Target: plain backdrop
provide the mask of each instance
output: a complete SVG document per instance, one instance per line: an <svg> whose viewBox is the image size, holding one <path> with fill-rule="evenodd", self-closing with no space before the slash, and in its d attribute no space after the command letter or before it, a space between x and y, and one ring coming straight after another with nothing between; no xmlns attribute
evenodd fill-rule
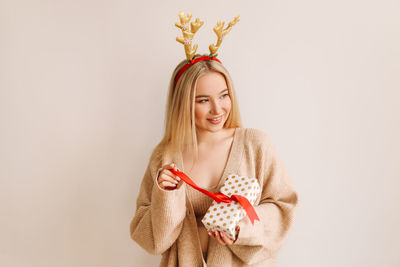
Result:
<svg viewBox="0 0 400 267"><path fill-rule="evenodd" d="M269 135L280 157L297 187L300 199L296 221L287 243L280 253L278 266L323 267L343 266L384 267L400 267L400 92L400 2L396 0L331 0L205 1L65 0L0 0L0 267L100 267L157 266L161 257L150 255L130 239L129 224L134 213L137 194L151 151L163 135L164 113L169 79L176 64L185 58L183 45L174 40L182 32L174 26L180 10L192 13L206 22L194 38L199 53L208 53L208 45L217 41L212 29L218 20L231 21L235 15L240 14L240 21L225 38L219 51L219 57L231 74L237 91L244 127L260 128Z"/></svg>

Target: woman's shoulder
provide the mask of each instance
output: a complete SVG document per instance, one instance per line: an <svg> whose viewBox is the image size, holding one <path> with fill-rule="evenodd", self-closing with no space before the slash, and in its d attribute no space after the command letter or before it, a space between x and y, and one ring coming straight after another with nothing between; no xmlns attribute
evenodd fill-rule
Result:
<svg viewBox="0 0 400 267"><path fill-rule="evenodd" d="M268 134L264 131L259 129L253 128L242 128L243 134L243 141L248 144L252 144L258 146L262 145L267 147L271 144L271 140Z"/></svg>
<svg viewBox="0 0 400 267"><path fill-rule="evenodd" d="M148 159L148 168L152 177L156 177L155 176L160 168L163 166L165 155L165 146L160 143L156 145L155 145L152 150L149 158Z"/></svg>
<svg viewBox="0 0 400 267"><path fill-rule="evenodd" d="M161 144L163 143L158 143L153 149L151 153L150 160L151 161L160 161L162 159L163 155L165 152L165 145Z"/></svg>
<svg viewBox="0 0 400 267"><path fill-rule="evenodd" d="M160 143L156 145L153 149L151 153L150 160L150 165L154 166L154 165L159 167L156 168L159 168L165 164L168 163L175 162L179 157L179 153L176 151L171 151L171 148L161 142Z"/></svg>

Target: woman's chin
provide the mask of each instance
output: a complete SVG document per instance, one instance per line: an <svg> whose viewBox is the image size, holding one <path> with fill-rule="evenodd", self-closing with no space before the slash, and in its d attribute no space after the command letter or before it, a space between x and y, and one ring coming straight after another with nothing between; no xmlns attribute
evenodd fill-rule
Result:
<svg viewBox="0 0 400 267"><path fill-rule="evenodd" d="M217 125L210 124L204 127L196 128L201 131L217 132L223 129L224 128L223 125L225 124L221 123Z"/></svg>

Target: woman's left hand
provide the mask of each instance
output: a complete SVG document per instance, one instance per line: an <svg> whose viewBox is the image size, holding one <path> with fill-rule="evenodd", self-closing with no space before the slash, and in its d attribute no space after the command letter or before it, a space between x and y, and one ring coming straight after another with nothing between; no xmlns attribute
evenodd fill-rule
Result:
<svg viewBox="0 0 400 267"><path fill-rule="evenodd" d="M210 231L208 232L209 236L210 236L217 240L220 244L225 245L230 245L234 243L236 241L231 239L222 232L218 231ZM237 229L237 233L239 232L240 228L238 226ZM236 239L237 237L238 234L236 235Z"/></svg>

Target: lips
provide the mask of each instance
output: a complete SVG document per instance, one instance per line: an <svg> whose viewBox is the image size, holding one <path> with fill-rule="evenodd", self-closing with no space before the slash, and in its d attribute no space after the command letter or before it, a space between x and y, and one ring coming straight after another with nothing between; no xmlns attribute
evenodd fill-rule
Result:
<svg viewBox="0 0 400 267"><path fill-rule="evenodd" d="M223 117L223 115L213 118L207 119L209 121L214 124L218 124L222 121Z"/></svg>

